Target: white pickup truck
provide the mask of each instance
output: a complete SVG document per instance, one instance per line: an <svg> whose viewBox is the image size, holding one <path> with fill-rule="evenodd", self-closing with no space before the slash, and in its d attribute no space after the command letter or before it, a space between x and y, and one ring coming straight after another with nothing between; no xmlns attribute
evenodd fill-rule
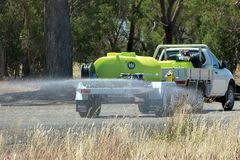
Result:
<svg viewBox="0 0 240 160"><path fill-rule="evenodd" d="M229 111L233 108L235 100L236 85L232 74L226 67L225 63L220 63L216 56L212 53L207 45L201 44L193 44L189 45L160 45L157 47L153 56L155 62L161 66L160 68L161 72L152 73L144 72L137 72L133 73L133 68L140 64L134 63L140 56L133 56L129 57L130 61L128 62L124 56L129 73L120 73L119 77L108 79L96 79L98 76L98 72L96 68L91 75L95 75L94 78L82 79L79 83L76 92L76 110L80 115L82 117L90 117L99 116L101 109L101 104L128 103L133 103L138 104L140 112L144 113L155 112L156 116L168 116L175 112L176 108L174 102L179 95L190 94L196 91L202 95L206 99L212 99L221 103L225 111ZM154 75L161 80L144 81L146 76ZM169 81L169 74L170 72L173 80ZM116 56L116 59L121 59L121 56ZM183 55L186 51L189 55ZM184 58L188 57L187 60ZM188 91L190 88L191 92Z"/></svg>

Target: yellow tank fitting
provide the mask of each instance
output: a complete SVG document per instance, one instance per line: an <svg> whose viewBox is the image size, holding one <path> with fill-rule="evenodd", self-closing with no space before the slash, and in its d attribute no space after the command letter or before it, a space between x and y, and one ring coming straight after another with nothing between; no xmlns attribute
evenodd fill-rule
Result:
<svg viewBox="0 0 240 160"><path fill-rule="evenodd" d="M167 82L171 82L174 81L174 76L172 70L169 70L167 74L166 73L165 78Z"/></svg>

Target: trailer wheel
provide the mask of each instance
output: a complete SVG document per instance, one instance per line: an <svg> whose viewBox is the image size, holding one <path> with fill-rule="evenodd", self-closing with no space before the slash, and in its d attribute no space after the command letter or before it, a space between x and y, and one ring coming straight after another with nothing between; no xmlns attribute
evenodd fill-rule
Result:
<svg viewBox="0 0 240 160"><path fill-rule="evenodd" d="M85 118L87 117L88 110L87 112L88 108L87 110L87 105L83 106L86 107L86 111L78 111L78 112L80 116L80 117ZM75 104L77 105L79 104ZM77 106L77 107L78 107L79 106Z"/></svg>
<svg viewBox="0 0 240 160"><path fill-rule="evenodd" d="M84 104L82 108L84 109L78 110L80 117L84 118L88 117L86 118L94 118L100 115L101 110L101 106L100 99L98 97L94 96L89 96L89 100L88 101L84 103ZM78 102L76 105L80 105ZM78 106L77 107L78 109Z"/></svg>
<svg viewBox="0 0 240 160"><path fill-rule="evenodd" d="M94 107L96 106L92 107L90 105L86 105L86 111L79 111L79 113L80 117L85 118L94 118L100 115L101 109L100 105L99 107Z"/></svg>
<svg viewBox="0 0 240 160"><path fill-rule="evenodd" d="M143 102L145 103L138 104L138 108L140 112L144 114L148 114L149 112L150 110L151 112L151 109L149 105L150 104Z"/></svg>
<svg viewBox="0 0 240 160"><path fill-rule="evenodd" d="M231 111L233 108L235 101L235 91L233 86L231 85L229 85L228 89L224 97L222 97L222 104L224 111Z"/></svg>

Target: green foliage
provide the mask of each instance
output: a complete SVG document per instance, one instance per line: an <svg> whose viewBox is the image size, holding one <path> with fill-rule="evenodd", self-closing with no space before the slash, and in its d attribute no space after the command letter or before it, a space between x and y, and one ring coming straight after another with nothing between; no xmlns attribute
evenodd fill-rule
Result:
<svg viewBox="0 0 240 160"><path fill-rule="evenodd" d="M229 61L229 66L230 70L234 72L239 62L240 52L240 13L234 5L234 1L230 0L201 1L194 0L190 0L186 2L185 7L186 10L184 12L185 18L188 17L188 20L182 25L186 26L187 37L193 42L198 43L205 43L209 45L212 50L220 59Z"/></svg>
<svg viewBox="0 0 240 160"><path fill-rule="evenodd" d="M114 0L116 1L82 1L82 3L78 3L71 7L71 11L73 39L73 43L74 59L80 62L87 62L92 61L97 58L106 54L106 52L113 51L118 51L125 50L126 36L125 29L127 20L126 19L127 14L128 10L127 1L120 1Z"/></svg>
<svg viewBox="0 0 240 160"><path fill-rule="evenodd" d="M21 52L20 34L22 27L22 21L20 12L21 8L21 7L17 2L16 4L13 0L3 1L4 5L1 9L0 18L0 38L6 54L6 58L8 74L13 75L20 70L17 68L19 68L20 62L23 55L22 50Z"/></svg>
<svg viewBox="0 0 240 160"><path fill-rule="evenodd" d="M159 1L155 0L144 0L137 13L133 13L132 8L132 4L137 4L140 0L124 0L120 1L116 0L69 0L72 30L74 61L81 62L91 62L111 51L126 51L130 28L130 19L134 16L136 20L133 49L141 55L152 55L154 50L157 45L163 42L164 36L163 25L160 20L160 8ZM235 0L217 0L213 1L185 0L183 9L177 21L173 35L175 43L206 43L218 57L220 59L229 61L229 67L233 72L240 59L240 11L235 4ZM27 53L29 53L29 62L32 73L41 73L44 68L43 54L44 52L44 41L43 37L44 31L44 1L28 0L23 1L11 0L0 0L0 40L5 51L7 71L10 76L19 76L21 71L21 67L24 63ZM29 19L29 26L28 31L24 25L25 13L28 13Z"/></svg>
<svg viewBox="0 0 240 160"><path fill-rule="evenodd" d="M39 1L40 2L32 1L25 1L29 8L30 26L30 33L31 37L27 37L27 33L24 29L24 12L22 3L15 0L8 0L2 2L1 6L0 19L0 38L2 42L6 55L7 73L8 71L9 76L20 76L20 68L23 62L25 49L29 42L31 53L31 62L33 73L38 71L42 69L43 35L43 2Z"/></svg>
<svg viewBox="0 0 240 160"><path fill-rule="evenodd" d="M113 7L112 7L107 4L102 4L92 3L88 1L87 1L83 4L82 2L79 6L75 6L74 11L73 9L72 23L73 35L74 49L74 53L76 60L81 61L85 61L90 60L86 58L95 59L97 56L104 55L105 51L110 49L108 43L108 37L110 37L112 33L118 24L118 22L114 17L110 16L113 15ZM82 8L82 5L87 6L86 8Z"/></svg>
<svg viewBox="0 0 240 160"><path fill-rule="evenodd" d="M150 56L152 56L155 49L157 45L162 43L164 38L164 32L161 25L159 15L160 5L159 7L158 1L157 1L148 0L144 1L142 9L143 14L143 18L141 20L138 25L140 26L142 31L142 35L141 39L143 39L145 44L146 44L148 51L146 54Z"/></svg>
<svg viewBox="0 0 240 160"><path fill-rule="evenodd" d="M44 17L44 10L41 9L44 7L44 2L42 1L36 2L38 1L30 0L27 1L25 0L27 2L27 6L29 10L29 17L30 21L29 32L30 32L28 36L23 28L20 34L21 38L21 43L23 51L26 52L27 45L29 45L30 59L29 58L30 63L30 67L32 68L31 72L34 73L38 73L42 71L43 67L43 54L44 50L43 47L44 41L43 43L44 29L44 23L43 25Z"/></svg>

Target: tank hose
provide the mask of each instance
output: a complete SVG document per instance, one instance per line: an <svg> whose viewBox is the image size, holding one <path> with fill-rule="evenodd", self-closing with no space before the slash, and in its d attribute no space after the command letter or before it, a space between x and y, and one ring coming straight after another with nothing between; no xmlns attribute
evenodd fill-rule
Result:
<svg viewBox="0 0 240 160"><path fill-rule="evenodd" d="M82 64L81 66L81 70L80 68L81 74L80 73L81 77L82 78L95 78L96 76L95 69L93 63L88 63L90 64Z"/></svg>

